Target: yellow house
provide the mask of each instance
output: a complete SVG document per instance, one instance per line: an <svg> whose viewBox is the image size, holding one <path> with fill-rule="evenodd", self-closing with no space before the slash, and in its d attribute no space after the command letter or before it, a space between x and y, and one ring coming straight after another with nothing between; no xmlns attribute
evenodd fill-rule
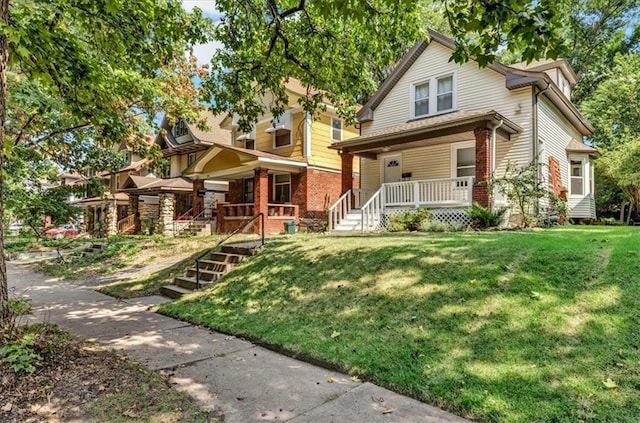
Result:
<svg viewBox="0 0 640 423"><path fill-rule="evenodd" d="M241 132L237 124L237 117L229 116L221 122L221 127L232 131L232 145L213 144L198 160L185 170L184 175L196 180L209 179L227 180L229 184L228 202L218 207L217 230L223 232L233 230L255 215L263 213L265 217L265 230L271 232L283 230L283 221L323 219L327 207L338 199L346 189L358 184L358 174L353 172L359 168L359 160L351 155L343 157L328 146L358 136L360 131L352 126L346 126L330 104L325 104L327 110L314 118L303 110L297 100L308 91L297 80L291 79L284 84L290 101L284 114L275 120L270 113L260 117L249 133ZM263 100L263 104L269 104L270 99L266 96ZM350 172L342 172L346 167Z"/></svg>

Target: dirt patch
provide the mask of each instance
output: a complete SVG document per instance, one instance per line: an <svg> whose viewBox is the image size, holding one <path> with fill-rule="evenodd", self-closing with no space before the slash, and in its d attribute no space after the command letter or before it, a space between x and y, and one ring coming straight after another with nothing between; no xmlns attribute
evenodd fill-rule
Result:
<svg viewBox="0 0 640 423"><path fill-rule="evenodd" d="M92 422L116 421L157 422L203 422L218 421L215 417L198 407L190 397L173 389L166 378L156 372L152 372L98 345L78 340L54 325L36 325L21 329L21 335L34 334L33 342L29 349L41 358L33 361L37 369L31 374L23 372L17 375L5 360L0 360L0 422L67 422L71 421Z"/></svg>

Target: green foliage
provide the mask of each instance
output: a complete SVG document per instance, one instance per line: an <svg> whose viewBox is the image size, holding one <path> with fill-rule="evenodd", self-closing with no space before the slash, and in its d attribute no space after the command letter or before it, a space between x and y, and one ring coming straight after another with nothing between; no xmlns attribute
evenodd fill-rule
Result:
<svg viewBox="0 0 640 423"><path fill-rule="evenodd" d="M472 226L478 228L483 228L496 227L502 224L504 216L508 208L501 208L494 210L489 209L484 207L475 201L471 207L466 210L466 215L473 220Z"/></svg>
<svg viewBox="0 0 640 423"><path fill-rule="evenodd" d="M35 334L24 334L21 338L2 347L0 347L0 356L10 367L15 373L33 373L36 369L36 364L43 358L34 350Z"/></svg>
<svg viewBox="0 0 640 423"><path fill-rule="evenodd" d="M432 216L431 212L425 208L420 208L416 210L409 210L399 213L393 215L388 218L387 229L390 232L418 231L423 221L431 220Z"/></svg>
<svg viewBox="0 0 640 423"><path fill-rule="evenodd" d="M636 211L640 210L640 132L636 138L626 138L624 142L615 149L607 150L599 160L599 165L604 173L615 181L618 186L626 196L632 207Z"/></svg>
<svg viewBox="0 0 640 423"><path fill-rule="evenodd" d="M418 229L418 231L423 232L458 232L463 231L467 228L461 224L451 224L439 221L425 219L420 222Z"/></svg>
<svg viewBox="0 0 640 423"><path fill-rule="evenodd" d="M548 197L549 191L544 185L542 180L539 176L541 164L536 161L532 161L527 165L520 167L510 162L508 163L503 176L498 178L492 176L491 186L494 187L509 200L509 203L513 205L521 218L523 227L530 227L536 224L537 209L541 199Z"/></svg>

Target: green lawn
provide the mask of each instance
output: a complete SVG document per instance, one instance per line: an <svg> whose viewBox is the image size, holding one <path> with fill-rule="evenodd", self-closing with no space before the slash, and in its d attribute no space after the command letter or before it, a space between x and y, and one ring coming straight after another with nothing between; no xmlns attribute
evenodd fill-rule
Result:
<svg viewBox="0 0 640 423"><path fill-rule="evenodd" d="M263 252L227 276L219 286L162 306L163 312L228 333L237 334L321 362L469 418L494 422L636 422L640 417L640 229L629 227L591 227L573 226L533 232L497 232L426 235L417 234L352 237L298 236L269 243Z"/></svg>

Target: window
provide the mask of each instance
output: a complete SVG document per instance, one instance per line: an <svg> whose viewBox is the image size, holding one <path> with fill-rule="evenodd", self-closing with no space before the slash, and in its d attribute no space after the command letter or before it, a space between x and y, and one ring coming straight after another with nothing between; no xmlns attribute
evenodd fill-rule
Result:
<svg viewBox="0 0 640 423"><path fill-rule="evenodd" d="M122 150L121 152L124 162L124 166L127 166L131 164L132 160L131 152L130 152L127 150Z"/></svg>
<svg viewBox="0 0 640 423"><path fill-rule="evenodd" d="M475 142L471 141L469 142L465 142L454 144L452 146L452 177L457 178L475 177ZM461 181L456 181L455 186L457 188L468 188L467 180L463 180Z"/></svg>
<svg viewBox="0 0 640 423"><path fill-rule="evenodd" d="M173 130L173 133L176 138L182 136L187 135L188 131L188 129L186 123L182 120L181 120L174 126Z"/></svg>
<svg viewBox="0 0 640 423"><path fill-rule="evenodd" d="M189 153L187 157L187 166L189 166L195 162L196 160L196 153Z"/></svg>
<svg viewBox="0 0 640 423"><path fill-rule="evenodd" d="M580 195L584 195L584 184L583 165L582 161L570 160L570 194Z"/></svg>
<svg viewBox="0 0 640 423"><path fill-rule="evenodd" d="M411 98L412 108L411 112L413 118L422 117L444 112L450 111L455 109L455 86L454 75L448 75L439 77L433 77L427 80L412 85Z"/></svg>
<svg viewBox="0 0 640 423"><path fill-rule="evenodd" d="M429 115L429 82L415 86L415 94L414 115L415 117Z"/></svg>
<svg viewBox="0 0 640 423"><path fill-rule="evenodd" d="M244 148L246 149L255 150L255 140L253 139L246 139L244 142Z"/></svg>
<svg viewBox="0 0 640 423"><path fill-rule="evenodd" d="M243 181L243 203L254 203L254 179L252 178L245 178Z"/></svg>
<svg viewBox="0 0 640 423"><path fill-rule="evenodd" d="M291 131L286 129L282 129L275 132L274 133L274 148L282 147L291 145L292 144L291 139Z"/></svg>
<svg viewBox="0 0 640 423"><path fill-rule="evenodd" d="M291 188L291 179L290 174L275 174L274 177L274 201L280 203L286 203L290 202Z"/></svg>
<svg viewBox="0 0 640 423"><path fill-rule="evenodd" d="M331 120L331 126L332 130L331 135L331 139L334 141L342 141L342 121L341 119L332 117Z"/></svg>

